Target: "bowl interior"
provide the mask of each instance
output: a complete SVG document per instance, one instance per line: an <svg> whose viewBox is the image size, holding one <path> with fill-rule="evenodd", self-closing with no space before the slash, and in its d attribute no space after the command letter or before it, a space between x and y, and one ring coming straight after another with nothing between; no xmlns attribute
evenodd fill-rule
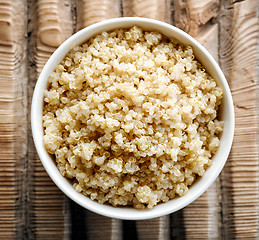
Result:
<svg viewBox="0 0 259 240"><path fill-rule="evenodd" d="M234 131L234 114L232 98L227 82L222 72L216 62L206 50L195 40L187 34L180 30L170 25L154 20L142 18L119 18L105 21L92 25L78 32L65 41L53 54L48 61L42 71L38 80L35 88L32 102L31 117L32 130L34 142L39 156L45 168L49 175L55 183L66 195L79 204L84 207L99 214L115 218L132 220L147 219L162 216L176 211L184 207L199 197L211 184L217 177L221 171L227 159L232 143ZM213 162L211 167L207 169L203 177L199 178L189 189L189 191L185 196L173 199L166 203L159 204L152 209L142 210L137 210L132 208L114 207L106 205L102 205L75 191L75 190L66 178L62 177L51 158L44 147L43 140L42 114L43 104L43 95L47 85L47 81L51 73L65 56L69 50L101 32L113 30L117 28L128 28L135 25L139 26L145 30L157 31L168 37L172 37L178 40L184 44L192 46L196 57L224 91L223 101L220 111L220 119L224 121L224 129L220 139L221 144L216 154L213 158Z"/></svg>

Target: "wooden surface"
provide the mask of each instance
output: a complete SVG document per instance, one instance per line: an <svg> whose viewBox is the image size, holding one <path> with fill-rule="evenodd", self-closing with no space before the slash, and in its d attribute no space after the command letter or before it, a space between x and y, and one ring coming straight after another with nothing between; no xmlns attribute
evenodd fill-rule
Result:
<svg viewBox="0 0 259 240"><path fill-rule="evenodd" d="M120 0L0 0L0 147L0 239L141 239L154 239L158 240L177 239L259 239L259 172L258 149L258 98L256 94L258 87L258 1L252 0ZM69 36L80 29L93 23L110 18L125 16L139 16L157 19L179 27L194 37L204 45L221 65L232 91L236 117L235 136L231 153L222 173L215 183L202 196L189 206L173 214L148 221L123 221L100 216L83 209L63 195L49 178L38 157L32 141L30 125L30 107L33 90L37 78L49 56Z"/></svg>

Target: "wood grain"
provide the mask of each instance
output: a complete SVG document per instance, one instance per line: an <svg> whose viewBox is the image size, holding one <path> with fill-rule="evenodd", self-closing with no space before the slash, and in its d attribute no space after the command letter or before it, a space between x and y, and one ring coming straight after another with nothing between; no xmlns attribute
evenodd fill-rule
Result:
<svg viewBox="0 0 259 240"><path fill-rule="evenodd" d="M12 239L20 236L20 231L16 229L16 225L24 225L23 221L25 214L25 208L23 208L25 196L24 193L26 170L24 170L26 165L24 160L26 153L26 144L27 140L26 135L27 126L26 97L27 99L26 91L27 79L25 71L26 67L24 59L25 55L24 46L26 43L25 37L26 29L25 21L26 17L25 13L26 9L23 1L10 1L0 1L0 116L0 179L1 183L0 190L0 237L3 239Z"/></svg>
<svg viewBox="0 0 259 240"><path fill-rule="evenodd" d="M43 67L50 56L60 44L64 42L68 37L72 35L72 25L71 6L68 2L59 0L39 0L37 3L38 25L36 25L37 29L36 47L35 58L37 73L38 76Z"/></svg>
<svg viewBox="0 0 259 240"><path fill-rule="evenodd" d="M122 0L123 10L123 16L126 17L134 17L132 16L139 17L143 17L150 18L166 22L171 23L171 14L170 1L168 0Z"/></svg>
<svg viewBox="0 0 259 240"><path fill-rule="evenodd" d="M211 21L218 16L218 0L188 0L190 1L184 0L174 0L175 12L175 25L183 30L193 36L197 36L206 26L211 24Z"/></svg>
<svg viewBox="0 0 259 240"><path fill-rule="evenodd" d="M258 79L258 73L256 67L258 59L258 7L255 0L247 0L245 1L237 1L234 3L230 1L222 1L221 5L220 26L220 54L219 58L221 66L231 87L235 109L236 119L235 136L230 157L224 170L222 176L222 188L223 192L222 197L222 213L223 218L222 233L224 238L233 239L258 239L259 235L259 190L258 186L259 174L257 127L256 110L258 99L256 93L256 82Z"/></svg>
<svg viewBox="0 0 259 240"><path fill-rule="evenodd" d="M86 223L87 239L90 240L100 239L101 240L122 240L122 221L121 221L117 219L113 219L96 214L89 211L87 211L86 216Z"/></svg>
<svg viewBox="0 0 259 240"><path fill-rule="evenodd" d="M29 44L29 53L31 57L30 65L32 65L30 72L29 83L31 87L29 90L29 98L31 98L35 82L47 60L57 47L68 37L72 34L72 23L71 8L68 3L60 0L40 0L37 2L31 1L29 5L30 16L31 23L30 27L32 32ZM42 165L37 155L30 135L29 162L31 169L30 196L32 216L30 216L30 222L32 234L32 237L38 239L63 239L68 224L63 214L64 208L64 197L60 190L55 185L49 177Z"/></svg>
<svg viewBox="0 0 259 240"><path fill-rule="evenodd" d="M218 0L192 1L188 1L174 0L175 12L175 25L188 33L201 43L212 55L217 62L218 58L218 25L216 21L213 20L217 18L219 8L219 4ZM216 180L206 192L193 203L182 210L184 224L185 236L186 239L220 239L220 201L219 203L220 189L219 180Z"/></svg>
<svg viewBox="0 0 259 240"><path fill-rule="evenodd" d="M120 0L76 0L77 18L77 30L81 29L87 26L107 19L119 17L121 16L121 7Z"/></svg>
<svg viewBox="0 0 259 240"><path fill-rule="evenodd" d="M165 216L157 218L149 220L142 221L144 220L138 221L136 221L136 224L137 232L139 240L151 240L149 239L158 240L165 240L169 239L170 235L169 230L169 218L168 216Z"/></svg>

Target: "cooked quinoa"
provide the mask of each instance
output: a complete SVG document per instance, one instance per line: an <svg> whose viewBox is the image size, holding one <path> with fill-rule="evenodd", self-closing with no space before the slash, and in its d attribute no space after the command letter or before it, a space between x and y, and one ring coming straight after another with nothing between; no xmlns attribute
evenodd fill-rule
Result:
<svg viewBox="0 0 259 240"><path fill-rule="evenodd" d="M223 93L214 80L204 69L200 63L196 60L191 47L185 47L175 40L167 38L157 32L145 31L138 27L133 27L129 29L120 29L109 32L104 32L71 50L53 72L49 78L49 84L44 96L43 124L44 130L44 143L47 150L53 157L61 174L70 180L77 191L101 203L108 203L114 206L132 206L139 209L146 208L152 208L160 202L165 202L176 197L185 195L197 177L202 176L207 168L212 164L212 157L218 149L220 143L219 136L223 129L223 122L217 120L217 111L223 97Z"/></svg>

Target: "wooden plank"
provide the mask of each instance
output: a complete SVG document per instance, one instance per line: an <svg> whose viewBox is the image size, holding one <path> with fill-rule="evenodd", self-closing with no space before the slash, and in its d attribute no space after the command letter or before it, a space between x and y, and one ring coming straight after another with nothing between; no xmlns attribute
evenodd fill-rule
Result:
<svg viewBox="0 0 259 240"><path fill-rule="evenodd" d="M169 239L170 235L169 230L169 217L167 216L162 216L164 217L154 218L156 219L136 221L136 225L138 237L139 240L165 240Z"/></svg>
<svg viewBox="0 0 259 240"><path fill-rule="evenodd" d="M218 13L218 0L190 0L188 1L174 0L175 12L175 25L191 35L195 37L207 26L205 25L209 25L213 24L213 19L217 17Z"/></svg>
<svg viewBox="0 0 259 240"><path fill-rule="evenodd" d="M157 0L148 1L144 0L143 1L133 0L134 1L126 0L122 0L123 12L123 16L126 17L134 17L132 16L151 18L166 22L171 23L171 14L170 1L166 0L159 1ZM170 236L169 231L169 215L164 217L143 221L135 221L134 228L136 225L136 232L139 239L169 239Z"/></svg>
<svg viewBox="0 0 259 240"><path fill-rule="evenodd" d="M38 24L34 27L37 28L36 48L35 55L35 60L36 64L37 76L38 76L46 62L50 56L61 43L65 41L68 37L72 35L72 26L71 5L69 2L65 2L60 0L40 0L37 4Z"/></svg>
<svg viewBox="0 0 259 240"><path fill-rule="evenodd" d="M86 228L87 234L87 239L90 240L96 240L94 239L103 240L122 240L122 221L117 219L105 217L99 215L89 211L88 210L86 214L86 218L87 230Z"/></svg>
<svg viewBox="0 0 259 240"><path fill-rule="evenodd" d="M111 18L117 17L121 17L120 0L76 0L75 4L77 17L76 28L78 30L97 22ZM79 233L84 235L79 238L87 237L87 239L115 239L119 240L122 239L122 221L120 220L108 218L91 212L87 210L85 210L78 206L73 206L74 211L78 211L78 217L84 221L85 225L84 233ZM79 221L76 218L75 221Z"/></svg>
<svg viewBox="0 0 259 240"><path fill-rule="evenodd" d="M257 138L258 130L258 123L256 117L256 108L258 101L256 93L256 79L258 79L258 73L256 67L256 63L258 60L258 7L255 0L246 0L244 1L221 1L221 6L219 22L220 24L220 52L219 61L227 79L231 87L235 108L236 120L235 136L231 154L222 175L222 213L223 218L222 231L222 238L227 239L257 239L259 235L259 213L258 209L259 203L259 192L258 183L259 177L258 144Z"/></svg>
<svg viewBox="0 0 259 240"><path fill-rule="evenodd" d="M40 0L38 1L29 1L29 11L28 9L30 23L28 27L30 34L28 50L29 64L29 89L28 96L30 105L34 86L39 75L45 63L56 48L67 38L72 34L73 27L72 26L71 5L69 1L55 0ZM43 167L35 150L30 131L30 126L28 126L29 132L29 148L28 157L30 169L29 170L29 184L30 213L29 217L31 237L37 239L58 239L67 238L70 233L70 223L64 215L64 209L67 208L64 203L64 196L51 180Z"/></svg>
<svg viewBox="0 0 259 240"><path fill-rule="evenodd" d="M132 16L139 17L143 17L150 18L162 21L169 23L171 23L171 10L170 1L168 0L122 0L123 10L123 16L126 17L134 17Z"/></svg>
<svg viewBox="0 0 259 240"><path fill-rule="evenodd" d="M119 17L121 16L120 0L74 0L76 1L77 21L77 25L76 29L79 30L87 26L107 19Z"/></svg>
<svg viewBox="0 0 259 240"><path fill-rule="evenodd" d="M24 223L23 220L26 213L23 204L26 197L24 193L26 175L25 164L26 146L27 138L26 134L27 124L26 108L27 104L26 88L27 78L26 74L25 53L24 48L26 45L25 33L26 29L25 23L26 17L26 3L22 0L17 0L13 1L9 0L4 2L0 2L0 57L1 61L0 76L0 106L1 110L0 121L0 175L1 183L0 194L1 198L0 207L0 239L20 238Z"/></svg>
<svg viewBox="0 0 259 240"><path fill-rule="evenodd" d="M197 40L212 54L216 61L218 60L218 25L215 19L217 17L219 6L218 0L203 0L193 1L195 0L188 1L174 0L175 15L174 19L175 21L175 25L194 37ZM218 239L220 235L220 205L218 196L220 196L220 185L218 179L204 194L193 203L182 210L184 226L184 235L186 239Z"/></svg>

